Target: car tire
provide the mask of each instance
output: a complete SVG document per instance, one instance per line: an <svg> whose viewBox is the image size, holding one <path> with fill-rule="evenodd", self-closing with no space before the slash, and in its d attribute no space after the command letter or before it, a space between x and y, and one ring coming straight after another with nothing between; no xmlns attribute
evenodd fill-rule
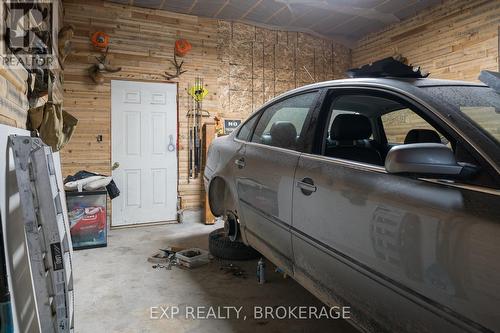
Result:
<svg viewBox="0 0 500 333"><path fill-rule="evenodd" d="M224 227L219 229L215 230L209 234L209 250L211 254L215 257L226 260L250 260L255 259L261 256L257 251L250 247L239 241L231 241L224 231Z"/></svg>

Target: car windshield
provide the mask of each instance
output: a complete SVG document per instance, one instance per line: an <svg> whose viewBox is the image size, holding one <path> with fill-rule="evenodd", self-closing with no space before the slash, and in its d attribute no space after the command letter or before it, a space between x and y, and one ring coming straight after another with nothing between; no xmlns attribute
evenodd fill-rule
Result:
<svg viewBox="0 0 500 333"><path fill-rule="evenodd" d="M481 129L491 137L498 143L500 143L500 94L487 87L473 86L434 86L430 87L423 87L435 98L451 104L467 116Z"/></svg>

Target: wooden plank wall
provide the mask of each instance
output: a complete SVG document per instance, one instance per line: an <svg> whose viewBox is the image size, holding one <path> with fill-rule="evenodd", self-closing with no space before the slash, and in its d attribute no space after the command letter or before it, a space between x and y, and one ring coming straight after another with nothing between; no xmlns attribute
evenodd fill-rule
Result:
<svg viewBox="0 0 500 333"><path fill-rule="evenodd" d="M11 65L7 66L4 62L4 57L7 53L7 47L3 37L0 40L0 123L11 126L21 128L26 128L26 121L27 111L29 107L27 95L28 86L27 85L28 72L19 63L15 66ZM7 7L4 3L0 3L0 19L3 20L8 16ZM6 26L4 21L0 23L0 34L2 37L6 32Z"/></svg>
<svg viewBox="0 0 500 333"><path fill-rule="evenodd" d="M73 41L73 51L66 61L65 67L64 100L65 109L80 120L71 142L61 152L62 156L63 174L67 175L83 169L105 174L111 174L111 101L110 80L115 79L165 82L164 71L175 72L169 61L173 56L174 41L179 38L187 38L194 48L184 59L185 63L183 69L188 71L177 80L179 92L179 190L187 206L200 204L201 181L187 182L187 121L186 117L187 101L186 89L196 76L203 76L207 88L210 92L204 102L204 108L212 112L218 109L217 80L218 73L217 44L217 21L163 11L126 6L95 0L82 2L77 0L63 0L65 23L74 25L76 29ZM100 53L94 49L90 42L90 36L97 31L104 31L112 37L108 58L113 66L122 66L122 71L114 74L105 74L105 84L97 87L88 76L87 71ZM96 139L97 135L103 135L103 141L99 143Z"/></svg>
<svg viewBox="0 0 500 333"><path fill-rule="evenodd" d="M26 119L29 106L27 95L28 86L26 81L28 77L28 73L20 64L14 68L4 66L0 67L0 123L11 126L26 129Z"/></svg>
<svg viewBox="0 0 500 333"><path fill-rule="evenodd" d="M107 174L111 174L110 87L110 79L157 81L165 81L162 72L174 70L168 60L172 58L174 41L179 38L187 38L194 47L184 59L187 72L177 79L179 90L179 194L184 208L202 207L202 179L187 181L187 88L197 76L203 77L209 93L203 103L203 108L213 114L225 117L244 118L265 101L284 91L303 84L342 76L350 62L350 50L338 44L299 33L290 33L263 29L252 26L162 11L122 5L96 0L63 0L65 24L73 24L76 29L73 41L73 53L67 58L65 66L64 99L64 108L80 120L72 141L61 152L62 156L63 174L68 175L82 169ZM93 85L86 72L98 54L88 40L94 31L103 31L112 36L109 58L112 64L124 68L120 73L107 74L105 84L101 86ZM103 140L100 144L95 137L103 134ZM312 80L304 69L304 65L311 74Z"/></svg>
<svg viewBox="0 0 500 333"><path fill-rule="evenodd" d="M353 66L358 66L399 53L408 59L410 63L422 66L424 70L431 73L430 77L448 79L472 80L476 81L480 71L484 69L499 71L499 45L500 1L484 0L447 0L440 5L426 10L414 17L398 24L389 27L380 32L370 35L358 42L357 46L352 51Z"/></svg>

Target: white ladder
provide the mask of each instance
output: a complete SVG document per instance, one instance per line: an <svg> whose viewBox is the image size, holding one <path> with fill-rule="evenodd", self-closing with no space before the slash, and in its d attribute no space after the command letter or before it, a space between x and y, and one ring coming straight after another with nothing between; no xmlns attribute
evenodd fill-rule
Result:
<svg viewBox="0 0 500 333"><path fill-rule="evenodd" d="M38 138L10 135L9 141L13 151L17 181L18 185L25 229L38 317L42 333L68 333L73 331L74 317L73 281L71 260L72 252L72 245L67 218L66 209L62 204L61 196L65 194L59 191L51 148L45 144Z"/></svg>

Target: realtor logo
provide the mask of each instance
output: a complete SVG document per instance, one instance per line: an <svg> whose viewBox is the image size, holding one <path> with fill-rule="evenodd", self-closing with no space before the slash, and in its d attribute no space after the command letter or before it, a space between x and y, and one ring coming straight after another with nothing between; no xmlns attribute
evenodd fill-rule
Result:
<svg viewBox="0 0 500 333"><path fill-rule="evenodd" d="M20 2L16 0L4 0L0 12L6 20L0 22L0 27L3 34L3 47L0 48L0 54L3 65L8 67L22 65L28 69L42 69L53 68L57 63L53 54L53 42L56 35L53 11L54 7L52 1L54 0L24 0Z"/></svg>

